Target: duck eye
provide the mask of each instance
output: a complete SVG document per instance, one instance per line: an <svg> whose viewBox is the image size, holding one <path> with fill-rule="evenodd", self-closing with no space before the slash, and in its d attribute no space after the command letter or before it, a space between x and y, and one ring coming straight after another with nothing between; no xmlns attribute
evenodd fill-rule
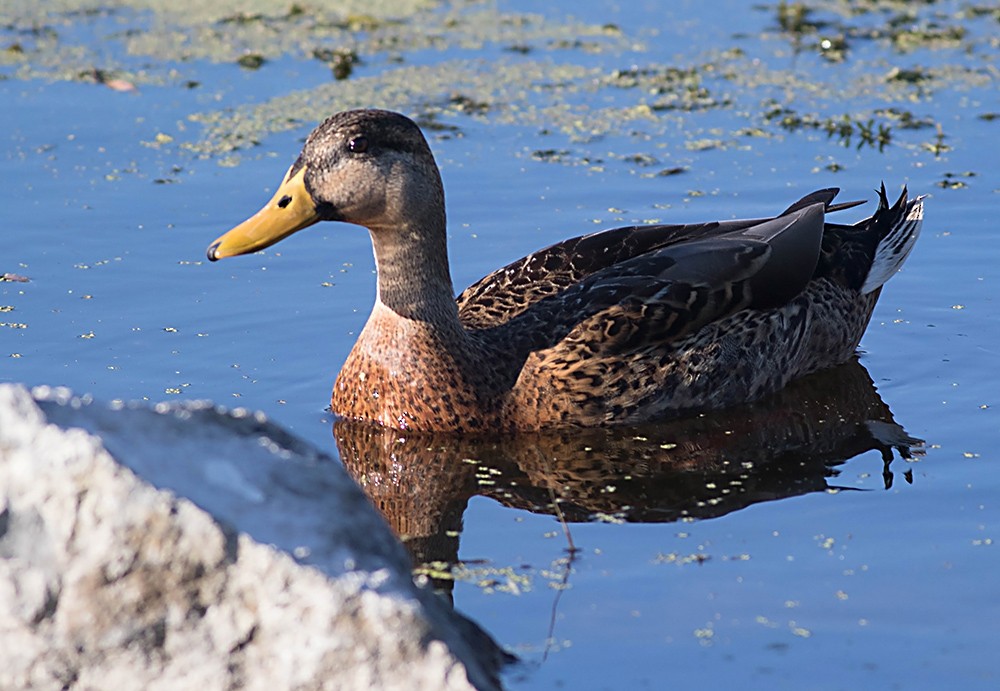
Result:
<svg viewBox="0 0 1000 691"><path fill-rule="evenodd" d="M368 150L369 144L368 138L362 135L350 139L347 146L348 150L354 153L363 153Z"/></svg>

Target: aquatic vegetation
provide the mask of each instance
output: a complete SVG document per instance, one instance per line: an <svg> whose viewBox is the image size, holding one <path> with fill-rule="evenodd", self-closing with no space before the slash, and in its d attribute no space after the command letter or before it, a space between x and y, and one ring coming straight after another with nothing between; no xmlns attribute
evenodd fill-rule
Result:
<svg viewBox="0 0 1000 691"><path fill-rule="evenodd" d="M325 48L315 48L311 54L314 58L327 64L336 80L343 80L349 78L353 71L355 66L362 62L354 49L346 48L329 49Z"/></svg>
<svg viewBox="0 0 1000 691"><path fill-rule="evenodd" d="M240 67L251 70L256 70L263 66L266 60L262 55L255 53L248 53L241 56L237 61Z"/></svg>
<svg viewBox="0 0 1000 691"><path fill-rule="evenodd" d="M578 164L613 158L634 166L601 143L608 135L625 133L639 141L673 140L677 160L663 169L676 172L691 166L692 157L780 136L817 132L840 146L878 151L900 143L939 156L945 148L928 149L909 132L939 125L934 113L915 107L942 89L979 88L997 81L996 73L969 61L989 47L997 12L989 4L970 5L948 13L934 3L828 0L780 2L758 8L774 18L764 37L736 35L728 45L668 61L650 58L656 31L630 30L613 21L581 22L572 18L500 11L486 3L351 1L324 8L262 0L249 8L229 1L209 6L193 2L160 5L152 0L128 0L114 9L95 11L83 0L64 0L49 9L18 0L0 10L0 77L66 79L139 86L173 81L193 90L202 84L186 66L197 60L234 64L265 76L279 57L321 61L330 71L331 82L305 90L287 90L262 102L190 115L197 125L172 145L229 165L272 133L302 128L335 111L381 103L409 111L445 137L458 133L456 118L479 118L559 136L550 153L536 146L534 160ZM100 32L122 50L94 53L87 36ZM490 47L498 53L489 63L460 57L462 52ZM794 56L815 56L806 68L788 59L788 47ZM919 58L928 51L952 56L944 60ZM662 161L665 152L649 150L640 154ZM81 15L94 24L81 34ZM871 68L858 69L858 60L871 61Z"/></svg>
<svg viewBox="0 0 1000 691"><path fill-rule="evenodd" d="M926 142L921 145L923 149L932 153L937 157L951 150L951 146L945 143L946 136L939 124L934 140L931 142Z"/></svg>
<svg viewBox="0 0 1000 691"><path fill-rule="evenodd" d="M976 177L977 173L969 171L957 174L949 172L945 172L943 179L935 184L942 189L949 189L953 190L966 188L969 184L961 178L967 179Z"/></svg>
<svg viewBox="0 0 1000 691"><path fill-rule="evenodd" d="M847 114L823 117L816 114L799 114L789 108L776 105L764 114L765 120L776 124L785 130L792 131L803 129L811 129L825 132L829 138L835 139L845 147L849 147L856 142L856 148L872 147L880 151L892 142L892 126L884 122L877 122L874 117L860 117Z"/></svg>

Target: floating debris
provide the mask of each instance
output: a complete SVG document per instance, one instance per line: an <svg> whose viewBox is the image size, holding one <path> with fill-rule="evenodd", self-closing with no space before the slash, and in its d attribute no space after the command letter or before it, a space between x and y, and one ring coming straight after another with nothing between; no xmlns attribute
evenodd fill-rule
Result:
<svg viewBox="0 0 1000 691"><path fill-rule="evenodd" d="M237 64L244 69L252 70L256 70L263 66L266 61L262 55L255 53L249 53L242 56L237 60Z"/></svg>

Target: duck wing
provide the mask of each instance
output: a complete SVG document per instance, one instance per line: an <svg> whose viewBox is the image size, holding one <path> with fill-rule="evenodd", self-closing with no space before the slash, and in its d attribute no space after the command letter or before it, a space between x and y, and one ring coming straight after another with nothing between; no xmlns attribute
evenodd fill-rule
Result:
<svg viewBox="0 0 1000 691"><path fill-rule="evenodd" d="M671 246L718 237L728 237L772 220L788 216L816 204L822 204L826 212L851 208L863 202L832 203L839 190L835 187L811 193L791 206L774 219L752 219L721 221L692 224L633 226L612 229L563 241L533 253L490 274L467 288L457 298L460 319L467 328L480 329L496 327L516 317L537 302L560 294L597 273L608 271L607 279L617 271L640 271L639 266L653 270L662 259L669 259L669 254L649 257L649 261L624 269L620 265Z"/></svg>
<svg viewBox="0 0 1000 691"><path fill-rule="evenodd" d="M719 318L745 308L764 308L781 305L797 296L811 279L818 260L824 225L824 203L817 203L782 217L704 237L673 242L594 272L572 286L534 301L514 317L480 334L520 355L551 348L585 349L591 357L638 351L646 345L662 345L676 340Z"/></svg>

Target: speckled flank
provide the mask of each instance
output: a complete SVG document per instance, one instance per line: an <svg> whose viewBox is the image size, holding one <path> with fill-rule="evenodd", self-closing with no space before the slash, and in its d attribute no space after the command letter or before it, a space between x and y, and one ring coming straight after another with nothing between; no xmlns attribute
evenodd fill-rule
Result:
<svg viewBox="0 0 1000 691"><path fill-rule="evenodd" d="M817 279L790 304L771 310L742 310L706 326L678 342L654 343L640 350L616 357L574 359L560 343L551 351L531 357L512 395L508 415L520 419L516 426L597 425L641 422L695 411L717 409L757 399L782 388L793 379L846 361L853 355L876 302L876 295L859 296L825 279Z"/></svg>
<svg viewBox="0 0 1000 691"><path fill-rule="evenodd" d="M334 386L331 404L336 415L402 429L466 432L633 423L746 402L779 390L794 378L849 360L859 343L881 290L869 280L874 257L890 255L897 269L913 246L922 218L922 201L902 197L890 208L882 188L876 215L853 226L826 223L826 214L855 204L833 204L837 189L817 190L772 219L619 228L564 241L504 267L471 286L455 300L448 269L443 189L433 156L417 125L403 116L383 111L352 111L331 117L310 136L295 167L305 169L304 182L320 217L364 225L370 230L378 268L378 301Z"/></svg>

